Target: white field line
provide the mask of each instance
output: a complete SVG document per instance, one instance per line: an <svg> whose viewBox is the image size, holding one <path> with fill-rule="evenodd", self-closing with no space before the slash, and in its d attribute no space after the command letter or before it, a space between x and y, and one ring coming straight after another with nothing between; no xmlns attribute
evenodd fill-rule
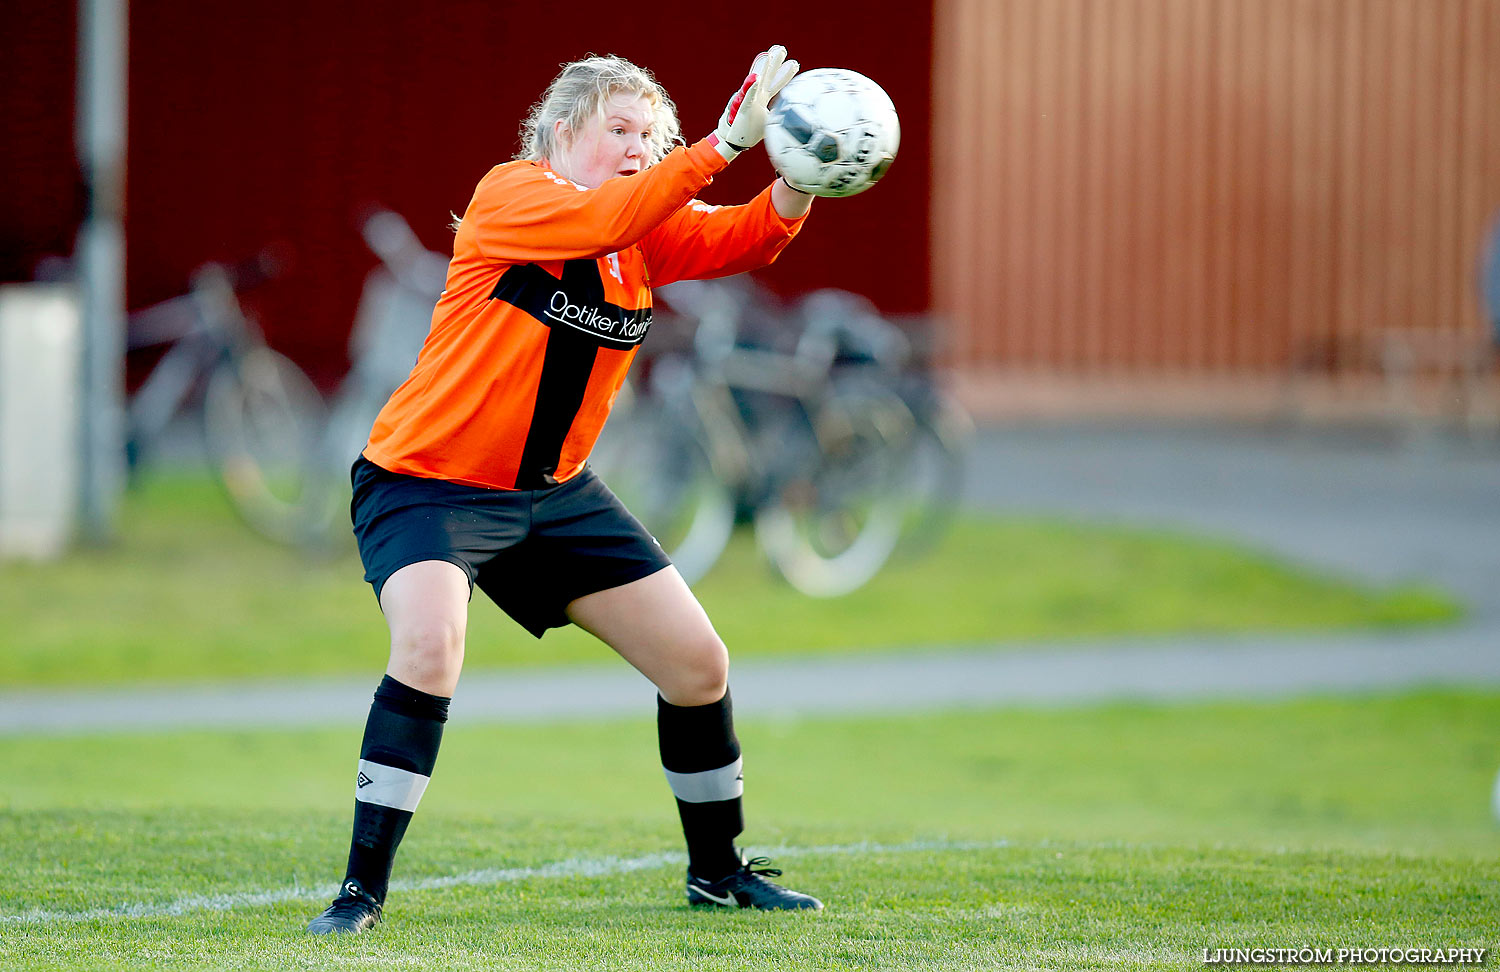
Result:
<svg viewBox="0 0 1500 972"><path fill-rule="evenodd" d="M108 907L74 911L34 909L14 914L0 914L0 923L40 925L115 919L143 919L180 916L200 912L224 912L296 901L324 901L337 894L337 884L325 887L307 888L296 886L258 891L185 896L166 902L132 902ZM683 866L687 860L683 853L665 852L626 858L615 856L569 859L532 867L486 868L443 877L392 881L391 891L419 891L464 886L489 886L535 879L597 877L653 869L669 865ZM861 843L803 847L785 846L763 850L772 857L789 857L998 849L1009 846L1009 841L964 842L933 840L895 844Z"/></svg>

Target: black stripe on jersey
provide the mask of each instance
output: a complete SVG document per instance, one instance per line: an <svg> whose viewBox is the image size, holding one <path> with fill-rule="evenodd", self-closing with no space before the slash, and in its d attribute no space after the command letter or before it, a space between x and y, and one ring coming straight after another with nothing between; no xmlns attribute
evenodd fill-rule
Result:
<svg viewBox="0 0 1500 972"><path fill-rule="evenodd" d="M606 300L597 262L590 259L564 261L560 280L535 263L515 266L503 273L490 298L502 300L523 311L555 331L559 325L592 337L597 344L613 347L630 347L641 343L652 322L651 306L638 309L623 308Z"/></svg>
<svg viewBox="0 0 1500 972"><path fill-rule="evenodd" d="M538 318L549 330L533 413L514 486L519 489L533 489L555 484L561 449L585 396L587 386L600 345L627 346L639 343L640 335L630 342L618 342L583 325L589 320L583 316L574 321L563 320L567 312L551 313L564 306L615 307L604 301L604 286L595 260L580 259L564 262L561 281L534 264L512 267L502 277L493 295ZM649 309L645 316L649 325Z"/></svg>
<svg viewBox="0 0 1500 972"><path fill-rule="evenodd" d="M517 489L533 489L556 484L555 475L564 441L584 398L587 385L598 352L598 344L583 334L565 328L553 328L548 336L532 419L525 442L515 485Z"/></svg>

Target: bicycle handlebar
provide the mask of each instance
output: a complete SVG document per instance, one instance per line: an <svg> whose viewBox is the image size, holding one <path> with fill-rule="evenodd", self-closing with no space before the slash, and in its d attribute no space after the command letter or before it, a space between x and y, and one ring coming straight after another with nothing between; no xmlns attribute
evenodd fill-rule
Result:
<svg viewBox="0 0 1500 972"><path fill-rule="evenodd" d="M911 358L911 343L902 330L885 319L868 299L843 290L825 289L811 293L803 299L798 309L804 328L798 343L797 355L822 362L829 368L839 361L871 362L893 373L902 370Z"/></svg>
<svg viewBox="0 0 1500 972"><path fill-rule="evenodd" d="M254 254L232 263L209 261L196 268L193 273L194 277L208 267L217 267L222 271L228 283L236 293L251 290L284 276L290 268L293 259L291 245L282 243L273 243L265 246Z"/></svg>
<svg viewBox="0 0 1500 972"><path fill-rule="evenodd" d="M750 282L732 279L728 281L681 281L664 288L670 306L697 320L693 349L699 363L718 371L731 384L798 395L821 384L836 365L847 363L872 364L893 375L903 370L912 359L912 345L903 330L885 319L867 299L846 291L828 288L806 295L790 314L770 306L771 298ZM800 332L791 353L742 343L741 326L757 311L800 324Z"/></svg>
<svg viewBox="0 0 1500 972"><path fill-rule="evenodd" d="M232 263L205 262L194 269L190 276L188 289L183 293L129 313L127 317L127 350L135 350L175 341L194 331L221 326L225 313L240 314L237 294L260 286L283 275L290 264L290 247L270 244L253 255Z"/></svg>
<svg viewBox="0 0 1500 972"><path fill-rule="evenodd" d="M448 263L447 259L425 247L404 218L396 212L385 209L377 209L369 214L361 223L361 235L369 249L377 256L399 283L417 293L436 298L445 288Z"/></svg>

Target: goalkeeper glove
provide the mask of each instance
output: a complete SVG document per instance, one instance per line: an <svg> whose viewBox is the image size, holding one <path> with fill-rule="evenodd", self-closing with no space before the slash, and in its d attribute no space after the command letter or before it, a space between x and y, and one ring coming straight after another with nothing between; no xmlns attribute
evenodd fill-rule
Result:
<svg viewBox="0 0 1500 972"><path fill-rule="evenodd" d="M739 89L729 102L714 133L716 148L725 159L731 161L741 152L759 143L764 137L768 103L799 70L798 61L786 59L786 48L774 44L770 49L756 56L749 73Z"/></svg>

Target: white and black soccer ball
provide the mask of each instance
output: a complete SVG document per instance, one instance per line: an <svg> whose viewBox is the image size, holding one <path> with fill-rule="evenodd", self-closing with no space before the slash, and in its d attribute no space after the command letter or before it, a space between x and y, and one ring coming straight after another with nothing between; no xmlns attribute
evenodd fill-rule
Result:
<svg viewBox="0 0 1500 972"><path fill-rule="evenodd" d="M770 107L764 141L774 169L793 187L813 195L835 197L851 196L867 190L882 178L895 158L900 138L899 119L891 99L879 85L861 74L847 69L821 68L801 73L785 86Z"/></svg>

